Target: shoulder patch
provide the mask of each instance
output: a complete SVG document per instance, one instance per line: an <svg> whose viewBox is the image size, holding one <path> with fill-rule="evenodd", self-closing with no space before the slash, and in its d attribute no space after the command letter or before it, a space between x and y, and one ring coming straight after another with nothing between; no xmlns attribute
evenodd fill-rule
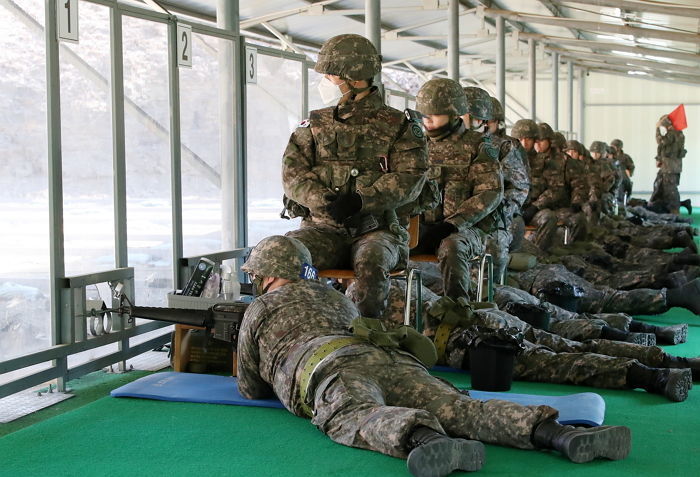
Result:
<svg viewBox="0 0 700 477"><path fill-rule="evenodd" d="M410 128L411 131L414 136L415 137L420 139L424 138L424 134L422 129L421 126L415 123L411 123Z"/></svg>
<svg viewBox="0 0 700 477"><path fill-rule="evenodd" d="M496 147L491 143L485 143L484 145L486 153L493 159L498 159L499 157L499 149Z"/></svg>
<svg viewBox="0 0 700 477"><path fill-rule="evenodd" d="M305 119L299 123L298 127L305 128L309 127L310 125L310 121L309 119Z"/></svg>

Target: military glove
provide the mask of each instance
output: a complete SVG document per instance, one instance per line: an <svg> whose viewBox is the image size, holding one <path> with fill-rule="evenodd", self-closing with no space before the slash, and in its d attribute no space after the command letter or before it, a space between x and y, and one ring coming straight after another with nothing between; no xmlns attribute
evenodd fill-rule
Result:
<svg viewBox="0 0 700 477"><path fill-rule="evenodd" d="M457 228L449 222L443 222L431 228L428 233L421 238L421 244L419 244L419 248L428 252L429 253L435 253L442 240L451 234L457 231Z"/></svg>
<svg viewBox="0 0 700 477"><path fill-rule="evenodd" d="M362 200L360 195L356 191L348 194L343 194L335 196L331 195L325 197L331 201L326 207L326 211L338 224L342 224L344 220L360 211L362 207Z"/></svg>
<svg viewBox="0 0 700 477"><path fill-rule="evenodd" d="M522 212L522 216L525 223L528 224L530 223L536 214L539 210L539 208L534 205L530 204L530 205L524 208Z"/></svg>

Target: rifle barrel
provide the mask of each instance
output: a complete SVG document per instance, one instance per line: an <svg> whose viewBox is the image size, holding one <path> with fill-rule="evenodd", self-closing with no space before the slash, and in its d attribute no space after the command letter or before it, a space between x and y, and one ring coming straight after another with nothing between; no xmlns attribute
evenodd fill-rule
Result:
<svg viewBox="0 0 700 477"><path fill-rule="evenodd" d="M211 310L170 308L141 306L131 306L129 313L131 317L136 317L187 325L194 326L211 327L213 323L213 315Z"/></svg>

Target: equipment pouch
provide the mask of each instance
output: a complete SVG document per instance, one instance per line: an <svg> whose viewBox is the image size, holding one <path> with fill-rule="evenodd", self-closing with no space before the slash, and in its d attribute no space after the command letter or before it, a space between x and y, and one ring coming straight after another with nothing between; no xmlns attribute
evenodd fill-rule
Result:
<svg viewBox="0 0 700 477"><path fill-rule="evenodd" d="M363 317L357 317L352 321L351 325L354 335L370 342L378 346L401 349L411 354L415 357L428 368L432 367L437 361L437 352L434 345L430 339L409 326L402 325L387 331L383 322L378 319Z"/></svg>

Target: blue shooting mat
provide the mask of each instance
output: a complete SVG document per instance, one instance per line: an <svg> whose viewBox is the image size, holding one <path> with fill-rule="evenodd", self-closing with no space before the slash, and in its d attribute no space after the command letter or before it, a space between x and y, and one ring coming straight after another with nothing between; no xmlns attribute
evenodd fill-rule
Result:
<svg viewBox="0 0 700 477"><path fill-rule="evenodd" d="M284 408L278 399L249 400L241 396L238 390L237 378L228 376L172 372L165 372L148 375L110 392L112 397L129 397L171 401L221 404L277 408ZM562 396L551 396L478 391L470 390L469 395L478 400L498 399L515 402L522 405L548 405L559 410L560 416L558 420L561 424L596 426L603 424L606 404L600 395L588 392Z"/></svg>

